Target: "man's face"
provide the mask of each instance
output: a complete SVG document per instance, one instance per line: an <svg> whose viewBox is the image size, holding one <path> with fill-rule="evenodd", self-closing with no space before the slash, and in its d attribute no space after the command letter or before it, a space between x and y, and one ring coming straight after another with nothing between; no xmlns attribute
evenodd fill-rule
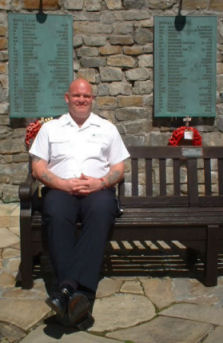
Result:
<svg viewBox="0 0 223 343"><path fill-rule="evenodd" d="M69 90L65 95L65 101L67 102L68 106L69 112L73 119L79 124L83 124L83 123L89 116L91 112L93 98L91 86L87 81L79 79L71 83Z"/></svg>

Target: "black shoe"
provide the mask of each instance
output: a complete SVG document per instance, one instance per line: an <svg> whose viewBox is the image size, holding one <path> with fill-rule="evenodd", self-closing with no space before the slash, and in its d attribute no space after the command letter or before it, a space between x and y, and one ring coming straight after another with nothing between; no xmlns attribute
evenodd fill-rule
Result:
<svg viewBox="0 0 223 343"><path fill-rule="evenodd" d="M79 292L75 292L69 299L68 306L68 317L71 325L74 325L81 322L83 319L89 316L91 316L89 310L90 312L91 305L87 297L83 294Z"/></svg>
<svg viewBox="0 0 223 343"><path fill-rule="evenodd" d="M64 287L59 291L55 292L53 295L46 299L46 301L47 305L59 315L62 317L64 316L67 310L69 298L70 298L72 294L68 289Z"/></svg>

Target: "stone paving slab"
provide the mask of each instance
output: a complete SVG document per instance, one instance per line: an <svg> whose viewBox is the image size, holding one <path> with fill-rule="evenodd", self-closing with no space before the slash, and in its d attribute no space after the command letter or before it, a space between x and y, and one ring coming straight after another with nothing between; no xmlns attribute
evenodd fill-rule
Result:
<svg viewBox="0 0 223 343"><path fill-rule="evenodd" d="M5 298L0 298L0 321L12 324L26 331L31 328L35 325L49 313L49 307L45 304L43 300L35 299L27 299Z"/></svg>
<svg viewBox="0 0 223 343"><path fill-rule="evenodd" d="M215 325L223 326L223 308L218 306L214 306L202 305L194 304L183 303L179 304L176 304L167 309L164 310L160 312L160 315L162 315L181 318L192 320L200 322L211 323Z"/></svg>
<svg viewBox="0 0 223 343"><path fill-rule="evenodd" d="M0 248L3 248L11 246L19 242L19 237L13 233L8 229L4 228L0 228Z"/></svg>
<svg viewBox="0 0 223 343"><path fill-rule="evenodd" d="M40 326L23 339L22 338L21 343L52 343L60 341L64 343L75 343L73 342L82 343L122 343L119 341L115 340L87 333L88 332L72 332L72 330L64 330L58 325L55 324L48 328L44 325Z"/></svg>
<svg viewBox="0 0 223 343"><path fill-rule="evenodd" d="M202 340L208 333L212 329L212 325L203 323L196 322L175 318L161 317L157 317L149 322L135 327L119 330L115 332L112 332L106 335L107 337L120 340L127 340L131 341L135 343L196 343L203 341Z"/></svg>
<svg viewBox="0 0 223 343"><path fill-rule="evenodd" d="M142 322L147 321L154 317L156 314L154 306L146 296L131 294L114 294L114 295L100 299L96 299L93 310L93 315L96 321L90 331L100 332L109 331L136 325Z"/></svg>
<svg viewBox="0 0 223 343"><path fill-rule="evenodd" d="M204 343L222 343L223 341L223 327L218 327L214 329L214 330L210 332L208 336L203 342Z"/></svg>
<svg viewBox="0 0 223 343"><path fill-rule="evenodd" d="M4 343L13 342L17 342L26 336L26 332L15 326L11 324L7 323L0 322L0 342Z"/></svg>
<svg viewBox="0 0 223 343"><path fill-rule="evenodd" d="M18 203L12 203L10 204L0 204L0 228L13 227L19 227L19 214L20 210L19 205Z"/></svg>

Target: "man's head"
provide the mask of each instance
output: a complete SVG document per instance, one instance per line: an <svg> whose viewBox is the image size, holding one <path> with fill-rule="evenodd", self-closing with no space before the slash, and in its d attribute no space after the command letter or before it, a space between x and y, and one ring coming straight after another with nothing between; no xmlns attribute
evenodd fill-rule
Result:
<svg viewBox="0 0 223 343"><path fill-rule="evenodd" d="M88 81L84 79L80 78L78 78L71 83L67 93L65 93L65 100L68 105L69 112L72 118L75 120L77 124L81 126L89 116L91 112L92 106L92 102L94 97L92 93L92 88Z"/></svg>

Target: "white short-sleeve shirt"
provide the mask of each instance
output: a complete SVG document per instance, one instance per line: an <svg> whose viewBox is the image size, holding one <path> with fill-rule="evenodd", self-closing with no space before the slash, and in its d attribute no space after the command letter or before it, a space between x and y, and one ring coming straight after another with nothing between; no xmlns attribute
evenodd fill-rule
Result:
<svg viewBox="0 0 223 343"><path fill-rule="evenodd" d="M61 178L66 178L79 177L82 173L88 176L100 178L108 173L110 166L114 165L128 158L129 154L115 125L93 113L92 113L80 128L71 117L69 113L63 115L58 119L51 120L42 125L30 149L30 154L38 157L47 161L49 170Z"/></svg>

